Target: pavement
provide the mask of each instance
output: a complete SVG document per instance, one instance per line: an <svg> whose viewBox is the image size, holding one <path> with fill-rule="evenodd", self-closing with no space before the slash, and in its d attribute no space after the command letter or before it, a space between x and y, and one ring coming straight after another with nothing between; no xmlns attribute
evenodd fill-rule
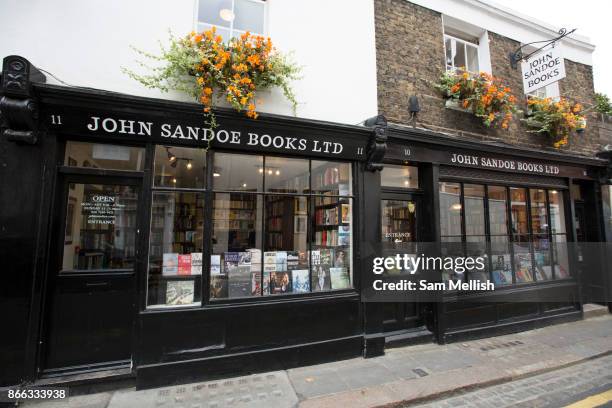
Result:
<svg viewBox="0 0 612 408"><path fill-rule="evenodd" d="M152 407L160 408L287 407L317 408L322 407L404 407L408 406L445 407L561 406L561 398L569 404L581 395L612 389L612 315L607 314L576 322L557 325L515 334L444 345L430 344L389 349L384 356L368 359L358 358L275 372L147 390L124 389L110 392L72 397L67 401L30 402L22 406L44 408L129 408Z"/></svg>

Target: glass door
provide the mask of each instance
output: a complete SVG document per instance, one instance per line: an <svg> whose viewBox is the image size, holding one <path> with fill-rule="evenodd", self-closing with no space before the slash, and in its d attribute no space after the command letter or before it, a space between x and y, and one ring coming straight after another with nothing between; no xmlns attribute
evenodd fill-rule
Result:
<svg viewBox="0 0 612 408"><path fill-rule="evenodd" d="M135 301L135 273L138 255L139 213L139 180L82 176L68 176L62 184L61 217L56 226L55 244L57 257L49 271L48 287L49 299L43 344L45 348L42 374L50 374L124 365L129 366L131 359L132 330Z"/></svg>
<svg viewBox="0 0 612 408"><path fill-rule="evenodd" d="M417 249L418 231L419 196L410 194L384 194L381 203L381 240L383 252L383 256L394 256L398 253L416 253ZM383 327L386 332L393 332L417 328L424 324L421 311L421 305L413 302L402 302L400 303L384 303L384 314Z"/></svg>

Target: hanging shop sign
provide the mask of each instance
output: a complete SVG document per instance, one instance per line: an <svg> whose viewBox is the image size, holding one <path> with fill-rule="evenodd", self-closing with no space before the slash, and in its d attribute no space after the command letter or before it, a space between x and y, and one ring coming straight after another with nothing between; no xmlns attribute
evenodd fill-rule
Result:
<svg viewBox="0 0 612 408"><path fill-rule="evenodd" d="M393 144L390 143L384 159L421 162L431 162L448 165L474 168L485 170L489 170L557 177L589 178L585 169L581 167L564 165L554 162L549 162L505 156L501 156L470 151L444 150L435 150L420 146Z"/></svg>
<svg viewBox="0 0 612 408"><path fill-rule="evenodd" d="M521 64L524 92L527 94L558 81L566 76L564 60L560 47L556 46L539 52L522 61Z"/></svg>
<svg viewBox="0 0 612 408"><path fill-rule="evenodd" d="M359 138L349 132L341 132L319 136L317 130L301 124L295 127L284 124L272 124L259 120L219 120L219 125L214 129L206 128L201 115L184 115L180 117L156 115L144 117L136 117L130 114L119 114L107 112L83 112L71 109L65 109L48 114L48 127L55 131L95 137L100 136L116 139L145 140L163 144L183 145L187 147L207 147L271 153L271 152L341 159L361 160L366 158L367 137Z"/></svg>

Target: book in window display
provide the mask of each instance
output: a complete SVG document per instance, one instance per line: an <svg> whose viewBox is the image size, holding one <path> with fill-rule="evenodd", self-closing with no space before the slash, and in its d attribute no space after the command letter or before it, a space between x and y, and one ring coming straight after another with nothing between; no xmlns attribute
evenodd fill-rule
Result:
<svg viewBox="0 0 612 408"><path fill-rule="evenodd" d="M180 275L191 275L191 254L179 254L178 257L178 263L177 274Z"/></svg>
<svg viewBox="0 0 612 408"><path fill-rule="evenodd" d="M216 275L212 275L210 282L210 299L222 299L228 297L228 284L227 275L223 274Z"/></svg>
<svg viewBox="0 0 612 408"><path fill-rule="evenodd" d="M344 249L338 249L335 251L334 264L332 264L336 267L347 267L349 264L349 258L348 251Z"/></svg>
<svg viewBox="0 0 612 408"><path fill-rule="evenodd" d="M186 281L182 280L167 281L166 300L166 305L186 305L194 303L194 280L188 280Z"/></svg>
<svg viewBox="0 0 612 408"><path fill-rule="evenodd" d="M528 253L520 253L515 255L516 274L516 278L517 282L529 282L533 281L531 270L532 265L531 262L531 255Z"/></svg>
<svg viewBox="0 0 612 408"><path fill-rule="evenodd" d="M251 252L226 252L224 257L225 261L225 270L228 280L228 291L229 297L243 297L251 295Z"/></svg>
<svg viewBox="0 0 612 408"><path fill-rule="evenodd" d="M350 226L339 226L338 231L338 235L337 242L339 246L349 246L350 244Z"/></svg>
<svg viewBox="0 0 612 408"><path fill-rule="evenodd" d="M511 268L510 257L509 253L504 255L493 255L493 269L492 274L493 280L496 285L505 285L512 284L512 273Z"/></svg>
<svg viewBox="0 0 612 408"><path fill-rule="evenodd" d="M194 275L201 275L202 273L203 257L201 252L193 252L195 253L191 253L191 274Z"/></svg>
<svg viewBox="0 0 612 408"><path fill-rule="evenodd" d="M178 274L178 253L164 253L163 256L162 272L163 276L173 276Z"/></svg>
<svg viewBox="0 0 612 408"><path fill-rule="evenodd" d="M331 289L345 289L350 287L350 279L347 268L341 268L333 267L329 269L330 276L331 282Z"/></svg>
<svg viewBox="0 0 612 408"><path fill-rule="evenodd" d="M309 272L307 269L297 269L292 271L292 287L294 293L306 293L310 291Z"/></svg>
<svg viewBox="0 0 612 408"><path fill-rule="evenodd" d="M211 255L211 262L210 269L211 275L217 275L222 273L221 268L221 255Z"/></svg>
<svg viewBox="0 0 612 408"><path fill-rule="evenodd" d="M345 203L346 204L341 204L341 223L349 223L350 221L350 205Z"/></svg>
<svg viewBox="0 0 612 408"><path fill-rule="evenodd" d="M330 268L328 265L317 264L319 265L313 265L312 272L312 285L313 291L327 291L331 289Z"/></svg>
<svg viewBox="0 0 612 408"><path fill-rule="evenodd" d="M276 272L270 272L270 280L269 282L270 294L275 294L292 293L292 273L288 271L278 271Z"/></svg>
<svg viewBox="0 0 612 408"><path fill-rule="evenodd" d="M255 272L251 271L251 296L259 296L261 293L261 273L259 272Z"/></svg>

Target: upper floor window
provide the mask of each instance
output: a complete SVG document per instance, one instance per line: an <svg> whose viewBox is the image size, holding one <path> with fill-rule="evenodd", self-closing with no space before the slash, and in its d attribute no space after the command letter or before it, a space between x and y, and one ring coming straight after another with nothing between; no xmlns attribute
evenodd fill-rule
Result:
<svg viewBox="0 0 612 408"><path fill-rule="evenodd" d="M528 98L533 97L540 99L551 98L554 100L559 100L560 96L559 87L558 82L556 82L543 87L542 87L531 92L527 95Z"/></svg>
<svg viewBox="0 0 612 408"><path fill-rule="evenodd" d="M480 69L479 66L479 49L478 45L446 34L444 36L445 52L446 70L452 70L461 69L469 72L478 73Z"/></svg>
<svg viewBox="0 0 612 408"><path fill-rule="evenodd" d="M256 34L264 35L265 2L261 0L199 0L197 15L197 31L203 31L207 30L213 26L217 27L217 33L227 40L233 37L237 37L247 31Z"/></svg>

